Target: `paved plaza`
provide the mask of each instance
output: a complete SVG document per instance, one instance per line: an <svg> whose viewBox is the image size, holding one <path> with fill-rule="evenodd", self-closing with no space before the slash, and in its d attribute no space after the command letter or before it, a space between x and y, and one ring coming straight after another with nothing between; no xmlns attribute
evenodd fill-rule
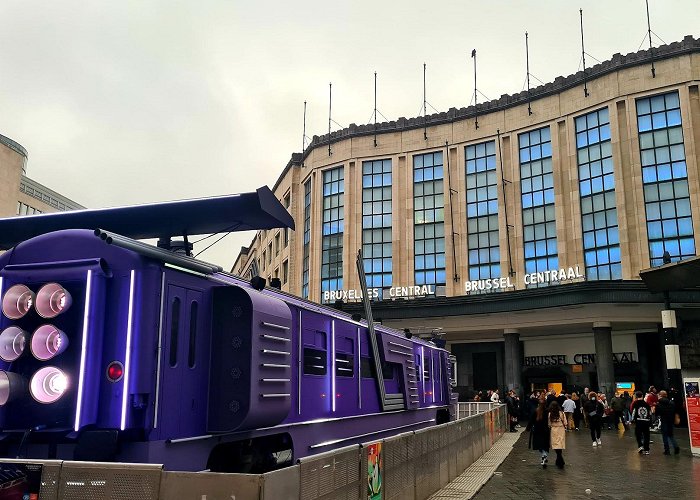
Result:
<svg viewBox="0 0 700 500"><path fill-rule="evenodd" d="M488 482L474 498L481 500L500 499L566 499L590 498L603 499L643 499L648 498L689 499L700 498L700 459L693 459L689 449L689 442L686 429L676 429L675 435L682 449L680 455L664 456L661 434L652 433L651 454L647 456L638 454L633 430L621 432L611 430L603 431L601 447L592 448L588 430L582 428L580 432L568 432L565 454L566 466L562 471L554 466L555 453L551 452L549 465L545 471L540 465L539 453L528 449L528 433L523 431L509 454ZM590 489L591 493L587 494L585 489Z"/></svg>

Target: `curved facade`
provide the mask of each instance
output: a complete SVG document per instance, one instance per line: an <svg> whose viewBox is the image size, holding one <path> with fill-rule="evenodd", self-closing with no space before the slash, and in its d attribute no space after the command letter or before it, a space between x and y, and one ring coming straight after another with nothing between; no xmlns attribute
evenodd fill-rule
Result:
<svg viewBox="0 0 700 500"><path fill-rule="evenodd" d="M84 207L31 179L26 176L28 156L27 150L21 145L10 138L0 135L0 218L18 215L30 215L40 213L79 209Z"/></svg>
<svg viewBox="0 0 700 500"><path fill-rule="evenodd" d="M355 268L356 251L362 247L366 273L379 316L395 326L446 331L448 343L474 343L465 353L474 354L475 345L489 341L500 342L499 357L482 363L499 367L498 380L518 387L522 364L530 358L535 368L551 364L573 365L575 354L599 353L600 330L612 337L612 352L625 352L638 364L642 349L636 335L650 331L658 345L661 300L649 297L639 279L640 270L661 264L666 251L674 261L698 255L700 227L699 153L700 141L700 41L688 36L683 41L654 49L655 78L651 71L651 54L647 51L615 57L590 69L532 90L473 107L430 116L368 126L355 126L315 139L303 155L294 155L273 189L281 200L287 200L298 230L287 237L280 231L261 232L236 260L233 272L281 278L283 289L319 302L357 301L360 286ZM586 339L566 364L546 357L547 342L536 339L551 334L562 335L562 346ZM621 291L599 308L589 296L584 302L564 298L548 309L547 296L607 289ZM547 318L510 315L510 305L531 301L538 296ZM470 307L491 302L491 312L470 313ZM502 375L509 361L520 359L514 373ZM623 309L622 303L650 303L654 306ZM564 383L589 383L568 373ZM428 304L444 306L439 314L426 311ZM590 363L584 372L599 373L602 367ZM467 377L460 386L479 386ZM420 300L395 302L399 297ZM529 350L526 335L534 337Z"/></svg>
<svg viewBox="0 0 700 500"><path fill-rule="evenodd" d="M469 108L422 118L379 124L376 133L372 126L353 126L328 136L316 137L301 159L295 154L274 189L282 201L287 197L298 228L287 246L275 231L261 232L245 255L239 256L234 270L245 275L255 254L260 275L273 278L288 261L287 290L320 301L336 300L326 292L359 289L354 264L356 250L363 247L370 287L382 288L434 285L438 294L452 296L497 289L518 289L565 281L638 279L639 270L659 264L665 249L674 260L695 255L700 221L698 185L700 42L688 36L684 41L655 50L656 77L652 79L647 52L618 56L589 70L530 91L530 101L524 93Z"/></svg>

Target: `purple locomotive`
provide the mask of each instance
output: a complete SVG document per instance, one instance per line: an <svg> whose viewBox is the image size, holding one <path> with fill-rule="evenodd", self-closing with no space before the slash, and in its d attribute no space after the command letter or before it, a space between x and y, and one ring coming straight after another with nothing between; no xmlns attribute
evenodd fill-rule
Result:
<svg viewBox="0 0 700 500"><path fill-rule="evenodd" d="M81 460L163 463L168 470L258 472L281 467L298 458L448 421L451 417L451 366L449 353L432 342L408 337L402 333L368 322L270 288L257 287L210 264L104 230L64 229L28 238L0 256L0 294L3 303L0 324L0 456Z"/></svg>

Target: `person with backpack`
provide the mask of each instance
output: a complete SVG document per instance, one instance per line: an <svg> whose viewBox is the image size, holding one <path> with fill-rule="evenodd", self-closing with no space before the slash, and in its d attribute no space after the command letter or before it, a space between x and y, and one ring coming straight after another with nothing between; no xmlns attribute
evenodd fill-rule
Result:
<svg viewBox="0 0 700 500"><path fill-rule="evenodd" d="M602 445L601 438L602 419L604 414L604 405L599 401L596 393L591 390L588 394L589 399L583 403L583 407L584 411L587 416L592 440L592 446L594 447Z"/></svg>
<svg viewBox="0 0 700 500"><path fill-rule="evenodd" d="M632 405L632 420L635 425L635 436L637 440L639 454L650 455L649 445L650 441L650 428L652 421L652 408L645 400L641 391L637 391L635 395L636 399Z"/></svg>

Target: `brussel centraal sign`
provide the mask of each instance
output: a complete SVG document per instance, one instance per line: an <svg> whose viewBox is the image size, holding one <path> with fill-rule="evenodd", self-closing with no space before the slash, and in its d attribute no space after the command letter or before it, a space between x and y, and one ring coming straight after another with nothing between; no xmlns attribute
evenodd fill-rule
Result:
<svg viewBox="0 0 700 500"><path fill-rule="evenodd" d="M576 280L577 279L585 279L585 275L580 271L580 266L574 266L572 267L547 270L540 272L530 273L523 275L523 284L526 286L540 284L550 284ZM503 289L514 289L515 285L510 276L508 277L479 280L465 281L465 292L494 290Z"/></svg>

